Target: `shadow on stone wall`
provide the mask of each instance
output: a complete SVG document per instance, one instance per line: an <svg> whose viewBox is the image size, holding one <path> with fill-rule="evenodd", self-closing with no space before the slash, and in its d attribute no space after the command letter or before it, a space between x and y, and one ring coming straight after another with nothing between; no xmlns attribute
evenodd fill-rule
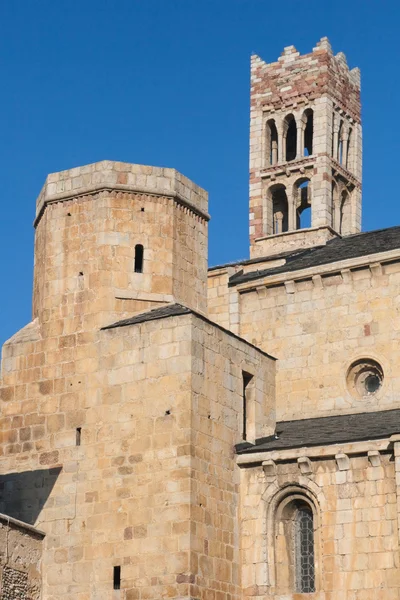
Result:
<svg viewBox="0 0 400 600"><path fill-rule="evenodd" d="M62 467L53 468L17 473L12 473L5 475L0 475L0 512L29 524L34 525L55 484Z"/></svg>

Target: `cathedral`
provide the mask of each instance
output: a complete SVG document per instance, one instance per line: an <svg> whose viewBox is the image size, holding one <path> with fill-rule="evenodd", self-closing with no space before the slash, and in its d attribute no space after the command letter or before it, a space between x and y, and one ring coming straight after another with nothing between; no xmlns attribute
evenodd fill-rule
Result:
<svg viewBox="0 0 400 600"><path fill-rule="evenodd" d="M208 268L208 193L174 169L104 161L48 175L36 204L33 305L32 320L3 345L0 387L0 596L1 600L400 600L400 227L361 233L362 138L359 69L350 69L343 53L334 54L327 38L323 38L304 56L290 45L276 61L268 64L254 54L251 59L249 218L250 259Z"/></svg>

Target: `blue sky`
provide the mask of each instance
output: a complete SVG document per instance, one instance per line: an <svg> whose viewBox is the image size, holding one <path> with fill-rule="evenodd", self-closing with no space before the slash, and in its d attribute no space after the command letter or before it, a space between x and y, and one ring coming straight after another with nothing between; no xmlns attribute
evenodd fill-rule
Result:
<svg viewBox="0 0 400 600"><path fill-rule="evenodd" d="M400 23L399 2L364 0L313 0L277 2L257 0L2 0L0 4L0 69L2 80L0 133L1 197L0 246L1 290L0 299L0 342L30 321L33 254L33 221L35 202L47 173L104 159L175 167L209 191L211 212L209 256L210 265L248 257L248 170L249 58L253 51L269 63L277 59L284 46L294 44L301 53L309 52L321 36L328 36L335 52L345 51L350 67L361 67L364 135L364 161L363 230L400 225L400 201L398 197L398 145L400 126L397 107L400 92L398 31Z"/></svg>

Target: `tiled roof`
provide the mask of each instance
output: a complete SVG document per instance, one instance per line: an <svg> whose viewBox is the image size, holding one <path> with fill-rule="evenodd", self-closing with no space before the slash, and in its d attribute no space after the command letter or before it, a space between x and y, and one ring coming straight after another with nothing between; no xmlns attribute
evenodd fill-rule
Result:
<svg viewBox="0 0 400 600"><path fill-rule="evenodd" d="M169 304L131 317L114 323L101 328L101 330L106 330L123 327L166 318L183 315L192 314L203 321L222 331L229 336L239 340L246 345L253 348L259 353L273 360L277 360L275 358L253 344L229 330L212 321L203 315L187 307L177 303L173 304Z"/></svg>
<svg viewBox="0 0 400 600"><path fill-rule="evenodd" d="M185 314L189 314L193 312L188 308L177 303L175 304L171 304L154 309L111 324L102 328L103 330L127 326L164 318L172 316L176 316Z"/></svg>
<svg viewBox="0 0 400 600"><path fill-rule="evenodd" d="M270 269L265 269L244 273L240 272L233 275L230 279L229 285L232 286L264 277L281 273L285 273L349 259L392 250L400 247L400 226L351 235L341 238L335 238L327 242L327 245L310 248L300 252L296 251L293 255L286 258L286 264L281 266Z"/></svg>
<svg viewBox="0 0 400 600"><path fill-rule="evenodd" d="M263 451L279 450L300 447L307 447L376 439L383 439L400 432L400 409L394 409L385 411L362 413L288 421L277 422L274 436L257 440L255 445L250 446L246 443L239 444L235 447L239 454Z"/></svg>

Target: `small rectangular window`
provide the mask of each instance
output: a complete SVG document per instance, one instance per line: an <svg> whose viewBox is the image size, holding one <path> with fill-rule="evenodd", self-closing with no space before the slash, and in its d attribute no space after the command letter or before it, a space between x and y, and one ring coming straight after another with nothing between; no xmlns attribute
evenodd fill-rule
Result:
<svg viewBox="0 0 400 600"><path fill-rule="evenodd" d="M121 567L119 566L114 566L113 579L113 588L114 590L118 590L121 589Z"/></svg>
<svg viewBox="0 0 400 600"><path fill-rule="evenodd" d="M245 440L247 439L247 429L248 407L248 399L247 395L248 387L253 377L252 375L246 372L242 371L243 386L242 391L243 413L243 426L242 439Z"/></svg>
<svg viewBox="0 0 400 600"><path fill-rule="evenodd" d="M144 253L144 249L143 245L139 244L138 243L135 247L135 251L134 268L135 273L143 273L143 265Z"/></svg>
<svg viewBox="0 0 400 600"><path fill-rule="evenodd" d="M76 446L80 446L81 444L81 427L78 427L76 430Z"/></svg>

